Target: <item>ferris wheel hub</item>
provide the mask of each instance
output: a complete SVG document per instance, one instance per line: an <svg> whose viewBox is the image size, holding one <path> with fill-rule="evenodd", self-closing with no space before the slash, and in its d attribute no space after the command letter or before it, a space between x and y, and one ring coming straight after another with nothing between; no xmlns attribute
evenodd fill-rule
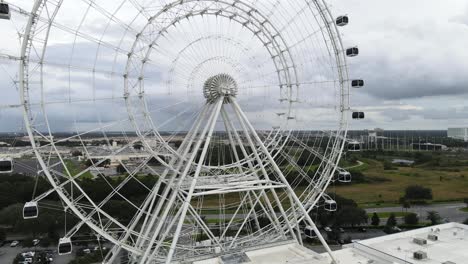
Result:
<svg viewBox="0 0 468 264"><path fill-rule="evenodd" d="M236 82L233 77L227 74L219 74L208 78L204 85L203 91L204 95L208 102L215 102L219 98L225 97L226 98L232 97L236 97L238 91L238 87Z"/></svg>

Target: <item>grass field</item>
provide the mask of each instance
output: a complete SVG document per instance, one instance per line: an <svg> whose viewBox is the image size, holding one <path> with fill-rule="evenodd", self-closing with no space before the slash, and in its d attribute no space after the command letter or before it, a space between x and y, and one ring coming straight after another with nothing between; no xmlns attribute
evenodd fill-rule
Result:
<svg viewBox="0 0 468 264"><path fill-rule="evenodd" d="M461 210L459 211L468 212L468 207L466 208L459 209Z"/></svg>
<svg viewBox="0 0 468 264"><path fill-rule="evenodd" d="M372 207L380 205L388 206L395 205L403 195L404 191L407 186L416 184L431 188L433 192L434 201L450 201L461 200L468 196L468 163L464 166L457 166L456 168L438 167L423 165L412 167L397 167L393 170L384 170L383 162L372 159L359 159L367 164L367 166L360 166L359 169L367 178L384 178L390 181L376 183L362 184L358 184L346 186L336 186L336 193L343 196L354 200L363 206Z"/></svg>
<svg viewBox="0 0 468 264"><path fill-rule="evenodd" d="M379 212L376 214L380 217L378 218L389 218L392 213L397 217L403 217L407 215L409 213L405 212L401 212L401 211L399 212ZM371 218L373 215L373 213L368 213L369 218Z"/></svg>
<svg viewBox="0 0 468 264"><path fill-rule="evenodd" d="M83 171L85 169L84 165L83 167L71 160L66 160L65 163L68 169L72 176L74 176ZM94 177L88 170L87 172L83 174L80 178L81 179L93 179Z"/></svg>

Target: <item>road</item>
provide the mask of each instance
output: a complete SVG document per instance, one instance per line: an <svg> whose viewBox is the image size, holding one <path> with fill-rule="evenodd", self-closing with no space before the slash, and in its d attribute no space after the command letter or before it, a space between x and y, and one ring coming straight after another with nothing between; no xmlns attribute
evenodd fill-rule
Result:
<svg viewBox="0 0 468 264"><path fill-rule="evenodd" d="M412 212L417 214L420 216L420 220L425 220L428 211L435 211L439 213L442 218L450 222L461 222L465 221L468 217L468 213L459 210L467 206L463 203L452 203L450 204L437 204L425 206L420 206L414 205L409 208L407 212ZM400 207L388 207L384 208L372 208L366 209L367 213L380 212L399 212L407 210Z"/></svg>

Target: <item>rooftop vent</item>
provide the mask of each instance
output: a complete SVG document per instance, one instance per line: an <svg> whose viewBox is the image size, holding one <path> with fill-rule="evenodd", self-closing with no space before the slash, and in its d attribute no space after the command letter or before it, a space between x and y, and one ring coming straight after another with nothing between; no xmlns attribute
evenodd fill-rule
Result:
<svg viewBox="0 0 468 264"><path fill-rule="evenodd" d="M413 253L413 255L414 259L419 260L427 259L427 253L422 251L417 251Z"/></svg>
<svg viewBox="0 0 468 264"><path fill-rule="evenodd" d="M429 234L427 238L429 240L433 241L437 241L438 240L438 236L433 234Z"/></svg>
<svg viewBox="0 0 468 264"><path fill-rule="evenodd" d="M414 238L413 241L413 243L417 244L423 246L421 245L425 245L427 244L427 240L422 238Z"/></svg>

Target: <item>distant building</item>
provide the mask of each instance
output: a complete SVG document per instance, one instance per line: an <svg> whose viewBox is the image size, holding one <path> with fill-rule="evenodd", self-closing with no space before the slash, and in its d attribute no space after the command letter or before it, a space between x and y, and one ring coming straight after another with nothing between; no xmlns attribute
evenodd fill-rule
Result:
<svg viewBox="0 0 468 264"><path fill-rule="evenodd" d="M413 150L430 151L443 151L448 150L448 147L446 145L429 143L413 143L412 142L411 147Z"/></svg>
<svg viewBox="0 0 468 264"><path fill-rule="evenodd" d="M451 138L463 140L466 142L468 142L468 128L448 128L448 137Z"/></svg>
<svg viewBox="0 0 468 264"><path fill-rule="evenodd" d="M415 162L416 161L409 160L399 159L395 159L391 162L394 164L405 166L412 166Z"/></svg>

